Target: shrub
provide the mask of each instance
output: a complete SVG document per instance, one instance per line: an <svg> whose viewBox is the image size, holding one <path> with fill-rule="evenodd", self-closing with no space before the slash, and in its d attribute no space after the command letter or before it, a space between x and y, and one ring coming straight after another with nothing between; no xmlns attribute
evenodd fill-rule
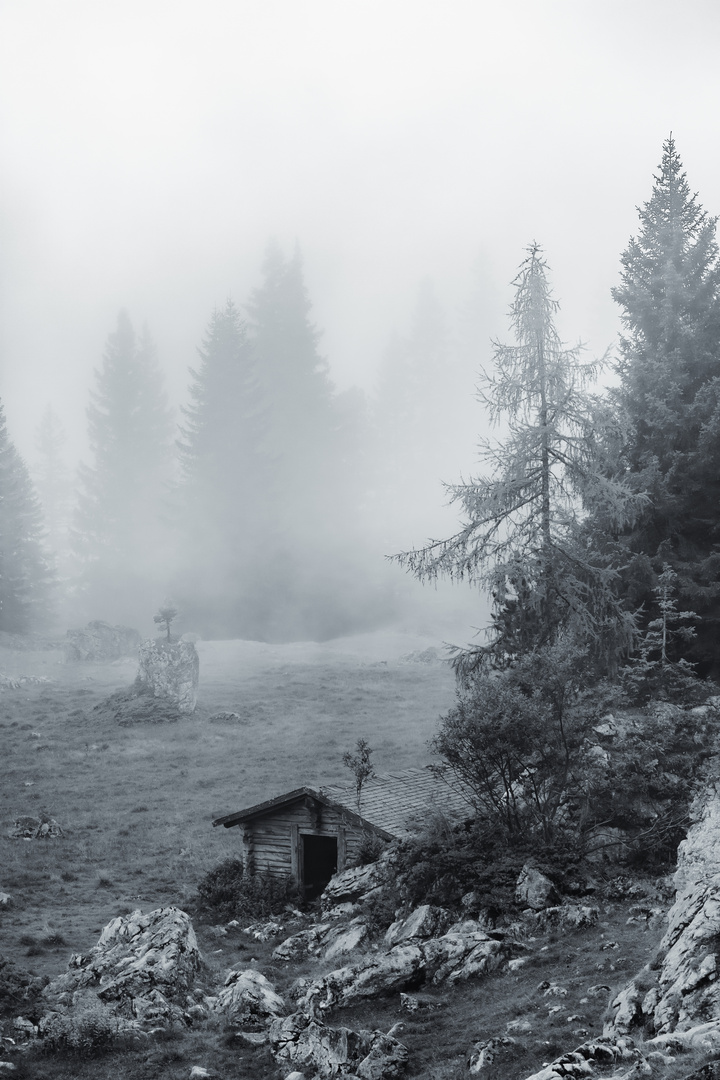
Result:
<svg viewBox="0 0 720 1080"><path fill-rule="evenodd" d="M276 878L263 875L246 875L240 859L227 859L207 873L198 885L198 906L200 911L225 919L239 918L244 919L264 918L280 912L290 903L296 904L301 901L295 882L290 878Z"/></svg>
<svg viewBox="0 0 720 1080"><path fill-rule="evenodd" d="M52 1014L41 1026L44 1052L55 1053L61 1051L68 1051L81 1057L98 1056L116 1048L117 1044L135 1036L137 1032L137 1025L133 1022L117 1016L99 1003L85 1007L81 1012L65 1016Z"/></svg>

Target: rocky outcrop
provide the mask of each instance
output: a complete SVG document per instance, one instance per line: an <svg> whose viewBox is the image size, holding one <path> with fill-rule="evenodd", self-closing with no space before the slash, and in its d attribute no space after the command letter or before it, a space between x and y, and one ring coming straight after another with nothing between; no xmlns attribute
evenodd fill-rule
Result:
<svg viewBox="0 0 720 1080"><path fill-rule="evenodd" d="M519 943L498 935L491 937L480 929L478 923L469 920L450 928L446 934L420 943L399 944L384 952L375 953L354 964L329 972L306 987L298 1001L299 1007L314 1016L320 1016L333 1009L345 1006L362 999L400 991L427 982L435 984L445 981L453 982L483 975L497 969L526 948Z"/></svg>
<svg viewBox="0 0 720 1080"><path fill-rule="evenodd" d="M715 874L720 873L720 791L712 789L695 802L693 810L696 821L688 832L686 839L679 844L677 855L677 867L674 879L675 888L679 894L699 880L706 880Z"/></svg>
<svg viewBox="0 0 720 1080"><path fill-rule="evenodd" d="M270 1027L270 1045L274 1058L285 1067L290 1066L305 1076L317 1078L356 1077L362 1080L394 1080L404 1072L408 1056L408 1049L391 1034L364 1030L356 1031L343 1027L329 1027L303 1013L296 1013L283 1020L277 1020Z"/></svg>
<svg viewBox="0 0 720 1080"><path fill-rule="evenodd" d="M196 707L199 678L199 658L193 641L181 641L175 643L157 640L148 640L141 644L139 650L140 666L136 684L140 690L150 690L154 697L163 699L176 706L181 713L192 713Z"/></svg>
<svg viewBox="0 0 720 1080"><path fill-rule="evenodd" d="M286 1011L283 999L276 993L273 985L259 972L252 969L238 971L234 970L228 973L223 987L214 1003L214 1010L223 1014L231 1023L244 1027L265 1026L269 1020L273 1020L284 1015Z"/></svg>
<svg viewBox="0 0 720 1080"><path fill-rule="evenodd" d="M695 881L679 896L670 912L668 929L659 946L656 956L612 1002L613 1016L606 1029L606 1034L625 1034L643 1028L662 1034L685 1031L720 1015L720 984L717 978L720 965L720 873L705 881Z"/></svg>
<svg viewBox="0 0 720 1080"><path fill-rule="evenodd" d="M178 908L166 907L144 914L138 910L129 915L116 918L105 927L97 943L89 953L71 957L68 971L48 984L43 993L49 1005L63 1010L76 1004L81 991L91 990L102 1003L112 1004L118 1013L154 1025L166 1019L181 1019L200 963L200 956L194 931L189 916Z"/></svg>
<svg viewBox="0 0 720 1080"><path fill-rule="evenodd" d="M121 626L113 626L101 621L92 621L84 629L68 630L66 636L65 653L68 661L106 663L125 657L135 657L142 638L136 630Z"/></svg>

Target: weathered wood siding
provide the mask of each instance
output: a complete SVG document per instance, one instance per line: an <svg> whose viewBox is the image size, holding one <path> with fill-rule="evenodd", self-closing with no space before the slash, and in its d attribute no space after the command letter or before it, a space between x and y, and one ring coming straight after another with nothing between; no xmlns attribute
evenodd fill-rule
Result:
<svg viewBox="0 0 720 1080"><path fill-rule="evenodd" d="M340 811L303 799L245 823L243 842L245 866L251 872L279 876L292 876L301 884L300 838L304 835L328 836L338 838L338 871L357 855L363 834L362 829L350 823L346 816Z"/></svg>

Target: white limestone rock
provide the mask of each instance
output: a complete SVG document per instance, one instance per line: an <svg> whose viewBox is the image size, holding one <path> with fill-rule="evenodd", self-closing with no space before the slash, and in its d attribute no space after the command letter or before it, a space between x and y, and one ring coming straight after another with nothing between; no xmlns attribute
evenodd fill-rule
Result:
<svg viewBox="0 0 720 1080"><path fill-rule="evenodd" d="M175 705L180 712L192 713L196 708L199 677L199 659L194 643L189 641L169 642L158 640L146 640L140 645L139 652L140 665L136 683L138 688L151 690L154 697L163 699Z"/></svg>
<svg viewBox="0 0 720 1080"><path fill-rule="evenodd" d="M334 1029L301 1012L272 1023L269 1033L272 1053L278 1063L291 1066L302 1075L328 1080L339 1075L354 1076L364 1080L394 1080L404 1072L408 1057L407 1047L391 1035L376 1031L355 1031L344 1027Z"/></svg>

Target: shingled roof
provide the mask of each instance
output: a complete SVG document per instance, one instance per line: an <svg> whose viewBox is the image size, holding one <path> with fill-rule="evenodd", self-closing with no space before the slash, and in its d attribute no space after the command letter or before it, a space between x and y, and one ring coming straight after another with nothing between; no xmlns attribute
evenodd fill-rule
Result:
<svg viewBox="0 0 720 1080"><path fill-rule="evenodd" d="M373 777L364 783L362 789L360 813L363 819L378 828L396 837L400 837L408 833L413 825L417 827L433 811L466 818L475 812L466 797L434 769L427 767L409 769ZM335 803L357 810L355 784L344 786L323 786L322 791Z"/></svg>
<svg viewBox="0 0 720 1080"><path fill-rule="evenodd" d="M360 811L358 815L355 784L325 786L318 790L307 787L301 787L213 821L213 826L222 825L227 828L264 816L301 798L309 797L327 805L342 809L350 820L361 827L368 825L387 839L400 838L435 810L466 818L474 812L472 806L462 794L432 768L417 768L381 775L377 775L363 784Z"/></svg>

